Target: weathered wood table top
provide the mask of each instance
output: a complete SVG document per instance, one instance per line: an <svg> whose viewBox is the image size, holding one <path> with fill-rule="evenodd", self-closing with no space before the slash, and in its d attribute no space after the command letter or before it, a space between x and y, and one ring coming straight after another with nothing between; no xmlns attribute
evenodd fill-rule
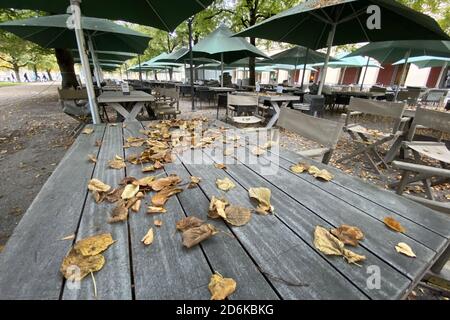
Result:
<svg viewBox="0 0 450 320"><path fill-rule="evenodd" d="M117 103L140 102L150 102L154 101L154 96L151 95L143 91L132 90L129 95L125 95L120 91L108 91L104 92L97 98L99 103Z"/></svg>
<svg viewBox="0 0 450 320"><path fill-rule="evenodd" d="M104 254L107 264L95 274L98 299L210 299L208 283L213 271L236 280L237 288L229 299L403 299L450 243L450 218L406 199L344 174L334 168L326 167L336 177L330 182L319 181L308 174L295 174L288 169L301 158L289 151L272 149L259 157L257 163L247 162L249 146L234 148L234 155L226 157L227 169L218 169L212 164L223 156L222 141L214 148L194 149L189 157L177 156L177 160L151 175L176 174L187 182L192 175L203 178L198 187L186 190L170 198L166 205L167 213L158 215L146 213L149 194L139 213L131 213L126 222L108 224L113 204L96 204L87 187L89 179L96 178L114 187L126 176L140 178L150 173L142 173L142 166L129 164L123 170L108 169L108 161L119 155L124 157L141 152L141 148L123 148L125 138L142 136L143 123L129 122L124 125L94 125L94 133L80 135L31 205L0 255L0 299L94 299L94 286L89 276L82 280L78 289L70 288L59 271L62 261L75 241L100 233L110 232L116 241ZM175 223L188 215L206 219L211 196L224 196L234 204L254 209L255 203L247 196L250 187L268 187L272 192L272 202L275 214L266 216L254 214L247 225L240 227L229 226L222 220L207 220L223 232L190 249L183 248L180 234L175 230ZM337 227L342 224L356 225L363 230L365 237L358 247L350 249L368 258L360 266L350 265L341 257L324 255L314 248L313 235L316 226ZM162 220L164 225L156 229L153 245L144 246L141 240L156 219ZM384 225L383 219L391 215L407 229L405 233L394 232ZM216 178L228 177L237 185L226 193L216 188ZM411 258L396 252L395 247L400 241L409 244L418 257ZM379 287L373 287L369 278L374 272L379 274ZM89 153L97 156L96 164L86 160ZM185 160L193 156L202 158L202 162ZM71 234L77 235L74 240L60 240Z"/></svg>

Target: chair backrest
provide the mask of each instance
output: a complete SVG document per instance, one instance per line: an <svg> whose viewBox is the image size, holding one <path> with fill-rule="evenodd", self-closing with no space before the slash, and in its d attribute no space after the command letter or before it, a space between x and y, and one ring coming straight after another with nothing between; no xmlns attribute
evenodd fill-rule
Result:
<svg viewBox="0 0 450 320"><path fill-rule="evenodd" d="M352 97L349 104L348 109L350 111L354 111L361 112L367 114L380 116L392 118L398 120L402 118L406 105L404 102L396 102L382 101L367 99L356 98Z"/></svg>
<svg viewBox="0 0 450 320"><path fill-rule="evenodd" d="M424 101L429 102L439 102L441 98L446 96L448 92L447 90L438 90L432 89L427 93L425 98Z"/></svg>
<svg viewBox="0 0 450 320"><path fill-rule="evenodd" d="M238 95L228 94L227 101L227 107L231 106L229 105L236 106L258 106L258 102L259 100L258 96L254 95Z"/></svg>
<svg viewBox="0 0 450 320"><path fill-rule="evenodd" d="M86 100L88 99L88 95L87 90L86 88L80 90L70 89L62 89L58 88L59 99L63 101L74 100Z"/></svg>
<svg viewBox="0 0 450 320"><path fill-rule="evenodd" d="M278 120L277 125L281 127L294 132L304 137L319 143L327 147L334 149L343 131L344 122L337 122L310 116L298 111L287 108L281 108L280 116Z"/></svg>
<svg viewBox="0 0 450 320"><path fill-rule="evenodd" d="M443 133L450 133L450 113L426 109L424 108L417 108L415 114L414 119L408 134L408 139L409 141L413 140L416 130L418 126L424 126L424 127L440 131Z"/></svg>
<svg viewBox="0 0 450 320"><path fill-rule="evenodd" d="M382 87L374 86L370 88L370 92L382 93L386 93L387 89L388 88Z"/></svg>

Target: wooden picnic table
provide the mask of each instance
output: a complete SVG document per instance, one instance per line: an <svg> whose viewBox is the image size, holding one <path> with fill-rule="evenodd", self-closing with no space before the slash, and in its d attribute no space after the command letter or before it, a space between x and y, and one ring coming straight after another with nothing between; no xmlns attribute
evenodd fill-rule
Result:
<svg viewBox="0 0 450 320"><path fill-rule="evenodd" d="M109 91L101 93L97 99L100 104L105 104L111 107L115 110L123 117L125 121L135 121L138 114L141 112L147 102L148 103L152 102L155 100L154 96L143 91L134 90L128 95L126 95L121 92L113 91Z"/></svg>
<svg viewBox="0 0 450 320"><path fill-rule="evenodd" d="M402 197L380 189L330 167L315 163L320 168L326 168L336 177L330 182L322 182L307 174L294 174L288 168L301 159L296 153L274 148L258 158L257 164L246 161L249 146L236 147L235 154L226 157L227 170L218 169L212 164L223 155L223 142L218 140L215 148L187 150L203 159L202 163L187 161L188 157L177 156L176 161L153 174L163 176L175 173L186 182L192 176L202 177L199 187L185 190L169 199L165 206L167 213L159 215L146 214L149 195L139 213L131 213L127 222L107 224L113 205L96 203L86 188L90 179L97 178L114 187L126 176L139 178L149 175L141 172L141 165L128 164L124 170L109 169L107 163L117 155L124 157L141 152L143 148L123 148L123 141L130 137L146 137L140 132L149 123L130 122L123 125L88 125L95 132L80 135L44 186L22 219L0 255L0 299L94 299L93 284L89 276L82 280L78 289L72 289L59 272L61 263L75 241L104 232L111 233L116 242L103 253L107 263L95 276L98 299L209 299L208 283L213 271L236 280L237 288L229 299L404 299L448 246L450 239L450 218ZM262 216L255 213L247 225L240 227L231 227L222 220L207 220L223 232L190 249L182 247L180 234L175 230L175 222L187 216L196 216L206 220L211 196L225 196L231 203L249 208L256 207L247 194L249 187L267 187L271 189L275 215ZM336 227L342 224L356 225L363 230L365 237L358 247L350 249L368 258L359 266L347 264L342 257L324 255L314 248L313 235L316 226ZM151 246L144 246L141 240L156 219L163 220L162 228L155 228L155 239ZM391 215L407 229L405 233L394 232L384 225L383 219ZM216 179L225 177L233 180L237 187L225 193L216 188ZM418 258L410 258L396 252L394 246L403 241L413 248ZM380 273L380 287L371 287L368 279L375 271ZM88 162L87 154L97 155L97 163ZM74 233L75 240L60 240ZM275 174L266 168L278 168ZM217 128L225 125L218 121Z"/></svg>

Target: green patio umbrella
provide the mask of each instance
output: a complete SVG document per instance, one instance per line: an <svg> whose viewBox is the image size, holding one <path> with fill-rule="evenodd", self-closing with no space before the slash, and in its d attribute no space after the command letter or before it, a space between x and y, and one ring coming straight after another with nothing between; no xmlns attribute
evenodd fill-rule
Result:
<svg viewBox="0 0 450 320"><path fill-rule="evenodd" d="M397 40L430 39L435 40L450 40L449 36L441 29L436 21L427 15L418 12L392 0L334 0L330 1L316 0L310 0L278 14L237 34L240 37L254 37L302 45L312 49L318 49L327 47L327 56L330 56L332 46L352 43ZM318 93L321 94L323 87L329 60L327 57L324 65Z"/></svg>
<svg viewBox="0 0 450 320"><path fill-rule="evenodd" d="M109 60L122 61L126 61L137 57L138 55L134 53L121 52L109 51L100 51L96 50L95 53L99 61L100 60ZM74 49L73 48L72 53L75 59L80 59L79 51Z"/></svg>
<svg viewBox="0 0 450 320"><path fill-rule="evenodd" d="M413 57L430 55L435 56L450 57L450 41L426 40L409 40L407 41L388 41L373 43L363 46L352 53L347 57L362 55L371 57L383 64L389 64L394 63L403 58L406 64L410 61L408 60ZM406 78L407 72L407 68L404 68L396 92L396 97L400 88Z"/></svg>
<svg viewBox="0 0 450 320"><path fill-rule="evenodd" d="M412 63L421 68L437 67L441 67L441 70L436 83L436 87L439 87L439 85L446 69L450 63L450 58L430 56L420 56L418 57L414 57L409 59L407 62ZM406 59L403 59L393 64L394 65L399 65L407 63Z"/></svg>
<svg viewBox="0 0 450 320"><path fill-rule="evenodd" d="M123 0L22 0L2 0L0 3L0 8L5 8L26 9L44 11L54 14L68 12L72 14L71 25L75 30L78 47L81 57L83 68L86 74L86 84L93 122L94 124L100 122L93 83L90 73L83 29L81 14L116 20L123 20L131 22L150 26L170 32L174 30L179 24L189 17L202 10L212 3L213 0L135 0L131 4L124 4ZM190 47L192 42L192 28L190 28ZM192 20L190 20L190 27L192 24Z"/></svg>
<svg viewBox="0 0 450 320"><path fill-rule="evenodd" d="M193 56L199 58L207 58L221 61L222 65L231 63L240 59L247 57L255 57L270 58L264 54L264 53L254 46L252 45L243 38L233 37L232 31L224 25L221 25L214 31L195 45L192 50ZM179 60L186 58L186 55L180 58ZM220 84L223 86L223 76Z"/></svg>

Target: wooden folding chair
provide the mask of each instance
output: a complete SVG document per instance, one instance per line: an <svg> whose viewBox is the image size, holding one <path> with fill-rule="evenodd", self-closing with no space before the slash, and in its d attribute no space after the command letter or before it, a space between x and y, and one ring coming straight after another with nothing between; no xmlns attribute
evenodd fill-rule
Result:
<svg viewBox="0 0 450 320"><path fill-rule="evenodd" d="M398 184L397 193L402 194L408 185L421 181L424 187L427 199L412 197L417 201L425 204L436 209L450 213L450 204L437 203L434 199L431 187L448 182L450 182L450 152L445 143L441 142L444 133L450 133L450 114L445 112L430 110L422 108L417 108L413 122L409 131L407 141L403 142L403 147L407 150L413 153L415 163L411 163L396 161L392 162L394 166L402 171L402 178ZM440 135L436 141L413 141L417 128L429 128L439 131ZM422 156L435 160L440 164L440 167L433 167L428 165L422 160Z"/></svg>
<svg viewBox="0 0 450 320"><path fill-rule="evenodd" d="M79 122L79 125L73 130L72 135L76 135L87 123L92 123L92 119L90 111L87 106L88 96L86 89L77 90L73 89L62 89L58 88L59 101L62 108L63 112L74 119Z"/></svg>
<svg viewBox="0 0 450 320"><path fill-rule="evenodd" d="M294 132L308 139L321 144L321 148L304 151L300 152L300 155L312 158L316 158L326 164L329 162L341 135L343 131L344 121L337 122L311 116L305 114L301 112L287 108L281 108L280 116L277 123L278 126Z"/></svg>
<svg viewBox="0 0 450 320"><path fill-rule="evenodd" d="M259 102L259 97L255 95L234 95L228 93L227 98L226 121L230 120L233 122L246 125L252 125L260 123L265 119L257 114ZM245 116L240 115L243 107L250 113Z"/></svg>
<svg viewBox="0 0 450 320"><path fill-rule="evenodd" d="M387 164L377 149L384 144L394 140L402 135L406 123L409 118L403 118L403 114L406 106L404 102L392 102L355 98L352 97L349 104L345 122L344 131L348 133L352 139L358 146L357 150L352 153L337 160L337 163L346 161L362 154L366 157L373 168L377 173L381 175L380 166L387 168ZM390 133L387 133L375 130L370 130L363 126L357 123L349 124L351 117L357 115L363 114L379 116L392 119L394 124Z"/></svg>

